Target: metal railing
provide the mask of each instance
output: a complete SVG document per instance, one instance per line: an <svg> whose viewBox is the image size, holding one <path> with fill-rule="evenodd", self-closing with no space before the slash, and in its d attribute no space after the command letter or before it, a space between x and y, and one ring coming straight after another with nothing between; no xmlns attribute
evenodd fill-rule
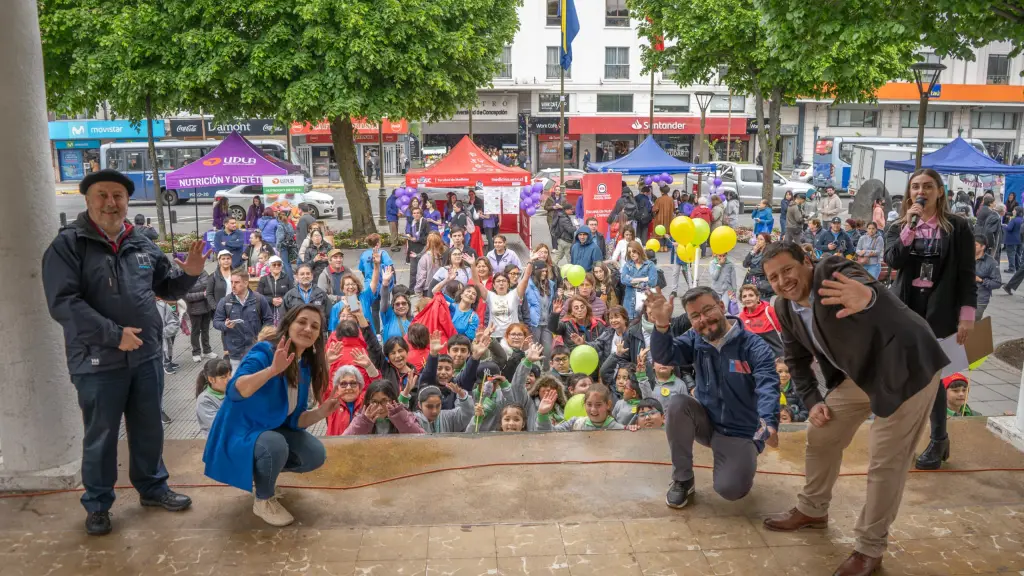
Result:
<svg viewBox="0 0 1024 576"><path fill-rule="evenodd" d="M617 80L620 79L629 79L629 64L605 64L605 71L604 75L605 79Z"/></svg>
<svg viewBox="0 0 1024 576"><path fill-rule="evenodd" d="M991 74L987 76L987 84L1000 85L1007 85L1009 82L1009 75L991 75Z"/></svg>

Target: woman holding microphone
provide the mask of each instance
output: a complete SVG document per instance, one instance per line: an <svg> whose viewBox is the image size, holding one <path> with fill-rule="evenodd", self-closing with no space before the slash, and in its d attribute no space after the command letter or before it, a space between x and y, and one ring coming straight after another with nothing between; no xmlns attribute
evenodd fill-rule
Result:
<svg viewBox="0 0 1024 576"><path fill-rule="evenodd" d="M884 258L887 264L899 272L891 289L907 306L926 320L938 339L954 336L961 346L974 326L976 309L975 261L973 233L966 219L948 212L942 177L932 169L919 169L911 175L902 206L903 216L891 225L886 233ZM916 468L924 470L937 470L950 455L950 445L946 430L946 388L940 385L930 418L931 440L927 448L917 459Z"/></svg>

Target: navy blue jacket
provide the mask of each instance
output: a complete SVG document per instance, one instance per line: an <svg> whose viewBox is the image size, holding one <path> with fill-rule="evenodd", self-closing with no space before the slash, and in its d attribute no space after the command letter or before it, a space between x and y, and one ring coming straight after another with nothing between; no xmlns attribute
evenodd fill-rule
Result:
<svg viewBox="0 0 1024 576"><path fill-rule="evenodd" d="M386 206L385 213L387 222L397 222L399 218L399 214L397 194L393 192L388 197L386 201Z"/></svg>
<svg viewBox="0 0 1024 576"><path fill-rule="evenodd" d="M242 231L236 230L230 234L224 230L220 230L215 234L214 245L214 255L222 250L228 250L232 255L232 269L236 268L240 266L242 262L242 257L244 250L244 243Z"/></svg>
<svg viewBox="0 0 1024 576"><path fill-rule="evenodd" d="M695 371L696 387L693 392L694 396L705 408L716 432L726 436L754 439L760 451L768 432L761 430L762 423L777 429L780 407L780 382L775 368L774 355L767 343L759 336L744 329L742 321L732 316L726 317L737 324L727 336L721 352L691 329L677 337L655 330L651 336L651 355L655 362L668 365L692 364Z"/></svg>
<svg viewBox="0 0 1024 576"><path fill-rule="evenodd" d="M821 252L843 256L855 253L856 245L845 231L835 233L830 229L824 229L818 233L815 242L815 249ZM829 250L828 246L831 242L836 244L836 250Z"/></svg>
<svg viewBox="0 0 1024 576"><path fill-rule="evenodd" d="M1004 232L1003 243L1008 246L1014 245L1018 245L1022 243L1021 233L1024 220L1020 217L1014 217L1004 227Z"/></svg>
<svg viewBox="0 0 1024 576"><path fill-rule="evenodd" d="M154 243L128 223L116 251L83 211L74 222L61 230L45 252L42 261L42 277L49 313L63 327L67 365L71 375L88 374L135 367L162 354L162 317L154 304L156 296L169 301L183 298L198 278L186 275L165 256ZM143 331L136 336L143 341L142 347L130 352L119 351L124 326L139 328Z"/></svg>
<svg viewBox="0 0 1024 576"><path fill-rule="evenodd" d="M582 266L588 273L592 271L594 264L603 260L602 252L600 247L593 237L590 228L584 224L577 230L576 235L570 250L570 263ZM586 234L586 240L581 243L578 236L582 234Z"/></svg>
<svg viewBox="0 0 1024 576"><path fill-rule="evenodd" d="M213 319L214 328L223 333L225 346L231 359L240 360L257 341L258 334L264 326L273 325L273 319L272 308L268 300L257 292L250 291L245 303L241 304L234 293L228 293L218 304ZM233 328L228 328L224 322L228 320L244 320L235 324ZM230 302L230 311L227 310Z"/></svg>

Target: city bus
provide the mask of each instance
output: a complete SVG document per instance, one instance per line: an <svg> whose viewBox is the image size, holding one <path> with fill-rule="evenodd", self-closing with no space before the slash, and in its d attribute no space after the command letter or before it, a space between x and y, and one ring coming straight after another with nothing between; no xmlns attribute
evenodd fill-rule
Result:
<svg viewBox="0 0 1024 576"><path fill-rule="evenodd" d="M819 138L815 144L812 183L817 187L834 186L838 192L846 193L849 188L851 165L855 145L876 145L916 147L917 138L857 137L836 136ZM953 138L935 138L925 137L924 147L934 149L939 148L953 141ZM983 142L977 139L965 140L987 156Z"/></svg>
<svg viewBox="0 0 1024 576"><path fill-rule="evenodd" d="M212 199L215 193L224 187L208 187L195 189L165 190L165 174L189 164L207 154L222 141L216 140L186 141L166 140L154 142L160 180L159 189L164 195L164 204L171 205L187 201L195 192L196 198ZM152 169L150 163L147 142L105 143L101 147L100 158L101 168L112 168L120 171L130 178L136 186L131 200L142 201L154 201L154 191ZM286 160L286 147L284 142L273 140L249 140L255 145L269 155L281 160Z"/></svg>

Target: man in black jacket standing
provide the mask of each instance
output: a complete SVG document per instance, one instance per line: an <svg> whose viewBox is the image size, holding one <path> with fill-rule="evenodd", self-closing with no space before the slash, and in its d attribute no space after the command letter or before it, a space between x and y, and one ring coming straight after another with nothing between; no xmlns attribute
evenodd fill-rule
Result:
<svg viewBox="0 0 1024 576"><path fill-rule="evenodd" d="M154 299L176 300L186 295L203 269L203 244L193 243L184 262L177 260L177 267L125 218L129 199L135 188L131 180L115 170L103 170L87 175L78 186L88 208L72 224L62 229L42 257L42 277L50 314L63 327L68 367L85 423L81 477L86 490L80 500L87 512L86 531L93 536L111 532L109 511L116 497L118 429L123 415L129 432L129 476L143 506L162 507L170 511L182 511L192 504L188 497L170 490L162 457L163 431L160 412L165 377L162 368L162 321Z"/></svg>
<svg viewBox="0 0 1024 576"><path fill-rule="evenodd" d="M915 447L925 427L939 386L940 372L949 362L926 321L870 276L860 265L837 256L825 257L815 266L799 245L788 241L770 245L765 251L762 267L778 298L775 307L781 326L786 362L797 391L809 409L806 456L806 479L795 509L764 521L768 530L781 531L827 527L832 488L839 475L844 450L851 442L857 430L872 413L876 415L870 430L867 499L855 528L856 542L853 554L833 573L840 576L867 576L879 568L887 545L888 528L896 518ZM828 392L822 397L811 366L817 359Z"/></svg>

